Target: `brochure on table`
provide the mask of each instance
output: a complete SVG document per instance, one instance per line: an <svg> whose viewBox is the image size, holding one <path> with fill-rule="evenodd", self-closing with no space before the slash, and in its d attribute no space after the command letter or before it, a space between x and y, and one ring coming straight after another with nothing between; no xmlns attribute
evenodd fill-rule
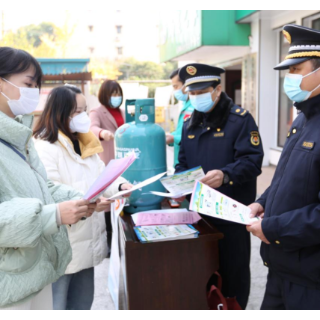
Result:
<svg viewBox="0 0 320 320"><path fill-rule="evenodd" d="M136 226L164 225L194 224L198 222L201 218L197 212L189 211L186 209L165 209L163 210L155 210L140 212L131 215L133 221Z"/></svg>
<svg viewBox="0 0 320 320"><path fill-rule="evenodd" d="M180 224L182 225L170 225L148 226L144 226L134 227L134 230L138 238L142 243L153 242L165 241L178 240L186 239L197 238L199 233L192 225Z"/></svg>

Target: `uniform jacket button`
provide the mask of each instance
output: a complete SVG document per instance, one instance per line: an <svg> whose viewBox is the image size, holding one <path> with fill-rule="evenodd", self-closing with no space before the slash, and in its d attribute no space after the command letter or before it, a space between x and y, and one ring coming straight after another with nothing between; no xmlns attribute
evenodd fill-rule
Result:
<svg viewBox="0 0 320 320"><path fill-rule="evenodd" d="M277 240L277 241L274 242L279 245L280 243L281 242Z"/></svg>
<svg viewBox="0 0 320 320"><path fill-rule="evenodd" d="M210 130L210 127L207 127L207 130Z"/></svg>
<svg viewBox="0 0 320 320"><path fill-rule="evenodd" d="M294 134L298 131L296 129L293 129L292 133Z"/></svg>
<svg viewBox="0 0 320 320"><path fill-rule="evenodd" d="M233 185L233 181L230 181L229 184L232 185Z"/></svg>
<svg viewBox="0 0 320 320"><path fill-rule="evenodd" d="M267 266L268 265L267 262L264 262L264 265Z"/></svg>

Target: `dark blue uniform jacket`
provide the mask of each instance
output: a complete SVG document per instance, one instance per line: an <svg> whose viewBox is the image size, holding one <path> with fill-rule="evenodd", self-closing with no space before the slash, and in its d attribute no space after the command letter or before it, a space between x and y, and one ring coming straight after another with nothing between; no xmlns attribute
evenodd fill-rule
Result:
<svg viewBox="0 0 320 320"><path fill-rule="evenodd" d="M261 168L263 157L263 150L257 126L253 118L249 112L235 105L231 99L223 92L216 107L211 114L207 114L201 113L195 110L190 119L184 122L179 157L179 162L176 166L176 173L184 171L201 165L205 173L211 170L219 169L228 174L230 178L230 182L226 185L221 186L217 190L234 199L244 204L248 205L255 201L256 193L256 178L261 172ZM223 222L220 220L216 219L218 224Z"/></svg>
<svg viewBox="0 0 320 320"><path fill-rule="evenodd" d="M262 225L263 232L271 244L269 245L262 243L261 248L261 255L265 265L283 277L288 279L292 282L313 288L320 288L320 203L319 199L320 185L320 95L295 106L302 111L295 120L290 130L272 182L270 186L258 201L266 209Z"/></svg>

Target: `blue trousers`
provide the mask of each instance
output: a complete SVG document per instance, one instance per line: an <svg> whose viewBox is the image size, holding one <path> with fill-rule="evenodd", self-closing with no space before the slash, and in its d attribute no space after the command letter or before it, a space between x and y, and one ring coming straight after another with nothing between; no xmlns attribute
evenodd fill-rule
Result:
<svg viewBox="0 0 320 320"><path fill-rule="evenodd" d="M88 268L73 274L67 274L63 276L56 282L52 284L53 296L53 310L90 310L93 302L94 294L94 268Z"/></svg>
<svg viewBox="0 0 320 320"><path fill-rule="evenodd" d="M306 287L293 283L288 280L281 277L273 271L269 270L267 282L266 287L265 295L262 303L261 310L320 310L320 290Z"/></svg>

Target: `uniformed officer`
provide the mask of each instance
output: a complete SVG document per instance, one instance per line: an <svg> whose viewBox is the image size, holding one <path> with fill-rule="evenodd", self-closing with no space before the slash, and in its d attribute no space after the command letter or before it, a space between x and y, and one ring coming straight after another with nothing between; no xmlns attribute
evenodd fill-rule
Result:
<svg viewBox="0 0 320 320"><path fill-rule="evenodd" d="M182 102L183 106L180 113L177 125L176 130L170 134L166 136L167 145L174 146L174 167L178 162L178 157L180 148L180 144L182 131L184 120L190 117L194 109L190 102L188 95L185 91L184 82L180 79L178 74L180 69L175 69L170 76L170 77L174 91L174 95L177 100Z"/></svg>
<svg viewBox="0 0 320 320"><path fill-rule="evenodd" d="M256 203L251 205L252 214L262 216L263 220L247 228L251 232L262 240L261 253L264 265L269 268L268 277L264 299L261 308L266 309L320 309L320 32L312 29L290 24L283 27L283 34L290 44L289 52L284 61L275 67L276 70L289 69L289 73L284 78L284 89L288 97L292 100L299 113L288 133L286 142L273 179L270 186Z"/></svg>
<svg viewBox="0 0 320 320"><path fill-rule="evenodd" d="M189 98L195 110L189 119L184 123L179 156L179 162L176 167L176 172L184 171L201 165L206 175L202 182L240 202L247 205L253 202L256 196L256 177L260 174L263 157L263 151L257 126L253 118L249 112L235 105L233 101L222 90L220 75L226 71L220 68L202 64L189 64L180 69L179 76L185 83L186 90L189 94ZM212 221L224 235L224 239L219 242L220 267L219 271L222 276L223 282L222 293L227 297L236 297L241 307L245 309L248 299L250 287L250 236L243 225L212 218Z"/></svg>

